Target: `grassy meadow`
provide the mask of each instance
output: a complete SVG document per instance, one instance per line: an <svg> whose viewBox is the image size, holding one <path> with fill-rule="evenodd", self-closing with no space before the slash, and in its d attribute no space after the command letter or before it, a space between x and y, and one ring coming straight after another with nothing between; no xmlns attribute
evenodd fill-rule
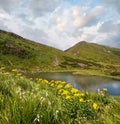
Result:
<svg viewBox="0 0 120 124"><path fill-rule="evenodd" d="M44 79L38 78L37 77L34 81L32 78L27 78L21 75L16 69L12 69L11 72L5 72L3 66L0 73L0 80L1 84L0 87L0 124L119 124L120 122L120 97L116 97L110 96L107 95L107 90L108 89L104 88L96 93L87 92L83 91L80 91L76 89L69 84L63 81L53 81L55 80L48 81Z"/></svg>
<svg viewBox="0 0 120 124"><path fill-rule="evenodd" d="M120 79L120 53L120 49L112 48L94 44L90 44L85 42L80 43L65 51L60 50L22 38L22 37L12 33L0 30L0 93L0 124L120 124L120 96L111 96L107 95L107 90L105 87L96 93L81 91L76 89L66 82L62 81L53 81L55 80L47 81L46 79L36 78L34 80L29 76L45 71L62 71L60 72L69 71L75 74L106 76L114 78Z"/></svg>

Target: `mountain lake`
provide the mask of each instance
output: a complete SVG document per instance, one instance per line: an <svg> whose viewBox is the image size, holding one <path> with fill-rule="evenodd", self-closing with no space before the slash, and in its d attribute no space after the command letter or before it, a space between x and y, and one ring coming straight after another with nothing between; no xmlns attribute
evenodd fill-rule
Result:
<svg viewBox="0 0 120 124"><path fill-rule="evenodd" d="M107 88L108 90L107 94L108 92L108 94L117 96L120 95L120 80L117 80L109 78L97 76L90 76L80 75L76 75L72 73L68 72L41 72L40 74L39 72L39 77L45 79L50 80L48 81L53 80L62 80L67 82L68 83L69 83L74 87L80 90L90 91L97 92L98 89Z"/></svg>

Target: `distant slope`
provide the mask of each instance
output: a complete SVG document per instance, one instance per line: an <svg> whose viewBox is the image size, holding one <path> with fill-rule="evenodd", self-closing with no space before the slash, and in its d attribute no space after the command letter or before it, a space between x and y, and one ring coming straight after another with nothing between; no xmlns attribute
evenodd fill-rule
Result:
<svg viewBox="0 0 120 124"><path fill-rule="evenodd" d="M96 44L94 43L90 43L84 41L80 42L75 45L67 50L65 51L71 55L73 55L79 58L84 59L90 61L97 62L101 62L111 64L120 64L120 49L109 47L101 45Z"/></svg>

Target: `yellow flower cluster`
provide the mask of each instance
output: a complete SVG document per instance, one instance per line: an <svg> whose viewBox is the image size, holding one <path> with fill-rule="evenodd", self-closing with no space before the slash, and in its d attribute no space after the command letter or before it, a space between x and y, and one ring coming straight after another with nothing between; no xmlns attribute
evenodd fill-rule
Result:
<svg viewBox="0 0 120 124"><path fill-rule="evenodd" d="M5 71L6 67L0 67L0 70L1 74L6 75L6 76L12 74L12 73ZM21 77L23 75L16 70L18 69L13 69L10 71L14 73L13 74L17 77Z"/></svg>
<svg viewBox="0 0 120 124"><path fill-rule="evenodd" d="M80 91L79 90L75 88L72 88L71 91L72 93L76 93Z"/></svg>
<svg viewBox="0 0 120 124"><path fill-rule="evenodd" d="M49 81L42 79L36 79L37 82L49 85L50 87L55 88L60 95L64 98L68 100L71 99L75 99L79 100L80 102L82 101L78 99L81 99L82 97L82 100L85 95L85 93L80 91L81 90L75 89L77 88L72 87L72 85L67 83L64 81L55 81L53 80L49 82Z"/></svg>
<svg viewBox="0 0 120 124"><path fill-rule="evenodd" d="M66 97L66 99L70 99L71 98L68 94Z"/></svg>
<svg viewBox="0 0 120 124"><path fill-rule="evenodd" d="M97 109L97 105L98 107L97 103L93 103L93 108L96 109Z"/></svg>
<svg viewBox="0 0 120 124"><path fill-rule="evenodd" d="M17 72L17 69L12 69L12 72Z"/></svg>
<svg viewBox="0 0 120 124"><path fill-rule="evenodd" d="M70 84L66 84L64 88L68 89L73 87L72 86L71 84Z"/></svg>
<svg viewBox="0 0 120 124"><path fill-rule="evenodd" d="M55 89L61 97L65 98L64 99L72 101L73 99L73 101L76 100L80 102L81 103L85 103L83 104L87 103L91 103L89 104L93 103L92 104L91 108L92 106L94 110L98 108L96 107L99 106L90 99L87 99L87 93L84 92L77 89L73 87L72 86L72 85L67 83L63 81L57 81L51 80L53 81L48 81L44 79L36 79L37 82L42 83L44 84L42 85L46 84L51 87L54 88L55 88Z"/></svg>

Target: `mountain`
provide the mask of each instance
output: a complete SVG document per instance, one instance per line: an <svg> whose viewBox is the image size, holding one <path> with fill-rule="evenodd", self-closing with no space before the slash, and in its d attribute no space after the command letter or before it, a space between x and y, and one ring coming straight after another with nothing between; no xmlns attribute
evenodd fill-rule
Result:
<svg viewBox="0 0 120 124"><path fill-rule="evenodd" d="M48 70L46 71L53 70L62 70L80 68L87 65L88 66L92 64L87 61L79 59L76 59L76 57L69 55L65 52L54 48L49 46L34 42L24 38L18 35L13 33L0 30L0 66L4 66L8 69L14 68L18 68L22 70L37 71L41 71Z"/></svg>
<svg viewBox="0 0 120 124"><path fill-rule="evenodd" d="M83 41L81 42L80 42L76 44L72 47L66 50L66 52L79 58L84 59L89 61L100 62L111 64L120 64L120 49L116 48L109 47L107 46L99 45L94 43L90 43Z"/></svg>
<svg viewBox="0 0 120 124"><path fill-rule="evenodd" d="M0 67L5 66L6 70L10 70L14 68L16 68L22 72L27 73L31 73L43 71L52 71L56 70L77 71L84 73L83 71L88 71L91 73L94 69L95 71L96 74L96 70L102 73L109 75L115 75L119 76L120 74L120 49L104 46L92 43L82 42L80 42L74 46L65 51L60 50L55 48L26 39L18 35L13 33L0 30Z"/></svg>
<svg viewBox="0 0 120 124"><path fill-rule="evenodd" d="M120 76L120 49L118 48L114 48L106 46L100 45L93 43L89 43L85 41L81 41L83 42L80 42L76 44L70 48L65 51L67 53L72 56L74 56L79 59L81 59L87 61L96 63L96 66L92 67L91 65L90 69L99 71L99 72L104 74L107 75L116 76ZM97 73L96 71L95 73Z"/></svg>
<svg viewBox="0 0 120 124"><path fill-rule="evenodd" d="M32 68L41 70L47 68L45 69L50 69L57 66L62 62L64 62L64 56L67 56L67 54L60 50L38 43L28 40L24 38L13 33L0 30L0 65L15 68L29 69Z"/></svg>

